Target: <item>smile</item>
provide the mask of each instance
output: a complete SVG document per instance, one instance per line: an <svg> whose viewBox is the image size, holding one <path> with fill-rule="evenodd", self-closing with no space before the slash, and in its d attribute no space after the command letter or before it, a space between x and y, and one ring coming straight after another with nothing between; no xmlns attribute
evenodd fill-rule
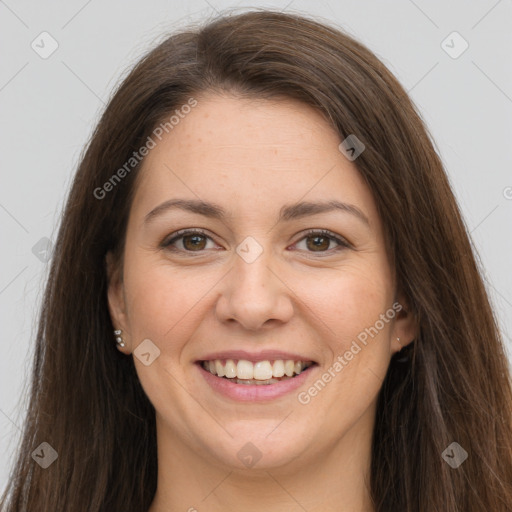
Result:
<svg viewBox="0 0 512 512"><path fill-rule="evenodd" d="M195 365L208 387L215 393L232 400L250 403L274 400L289 395L309 381L320 367L318 363L310 361L278 360L251 361L240 359L198 360Z"/></svg>
<svg viewBox="0 0 512 512"><path fill-rule="evenodd" d="M227 379L231 379L235 384L258 385L266 385L275 383L292 378L299 374L314 363L310 361L278 360L272 361L268 360L258 361L254 363L250 361L242 359L238 360L229 359L225 360L215 359L217 360L201 361L201 366L212 374Z"/></svg>

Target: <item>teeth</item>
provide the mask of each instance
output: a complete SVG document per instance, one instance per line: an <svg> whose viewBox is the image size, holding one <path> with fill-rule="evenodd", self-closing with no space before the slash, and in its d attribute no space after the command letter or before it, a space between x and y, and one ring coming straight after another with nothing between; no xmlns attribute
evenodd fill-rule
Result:
<svg viewBox="0 0 512 512"><path fill-rule="evenodd" d="M247 360L236 360L229 359L224 361L223 360L203 361L202 366L211 373L218 376L233 379L238 383L249 384L254 384L253 380L261 381L261 384L267 384L280 381L275 379L290 377L299 374L314 363L310 362L289 360L278 360L272 361L266 360L253 363Z"/></svg>
<svg viewBox="0 0 512 512"><path fill-rule="evenodd" d="M280 381L277 379L271 378L273 379L263 380L253 380L233 379L233 380L236 384L255 385L266 385L276 383Z"/></svg>
<svg viewBox="0 0 512 512"><path fill-rule="evenodd" d="M253 375L253 365L250 361L244 360L239 360L237 365L237 369L236 376L240 379L245 379L250 380L254 378Z"/></svg>
<svg viewBox="0 0 512 512"><path fill-rule="evenodd" d="M267 380L273 378L273 369L271 363L268 361L257 361L253 366L253 378L257 380Z"/></svg>
<svg viewBox="0 0 512 512"><path fill-rule="evenodd" d="M281 377L285 375L284 362L281 360L276 360L273 365L272 373L274 377Z"/></svg>
<svg viewBox="0 0 512 512"><path fill-rule="evenodd" d="M286 375L291 377L293 375L295 367L295 365L294 361L290 360L288 360L284 363L284 367L285 373Z"/></svg>
<svg viewBox="0 0 512 512"><path fill-rule="evenodd" d="M221 361L217 360L215 362L215 372L219 377L223 377L225 374L224 366L222 365Z"/></svg>
<svg viewBox="0 0 512 512"><path fill-rule="evenodd" d="M236 378L237 376L237 367L234 362L233 360L229 359L228 361L227 359L224 369L225 377L230 378ZM222 364L220 361L218 363Z"/></svg>

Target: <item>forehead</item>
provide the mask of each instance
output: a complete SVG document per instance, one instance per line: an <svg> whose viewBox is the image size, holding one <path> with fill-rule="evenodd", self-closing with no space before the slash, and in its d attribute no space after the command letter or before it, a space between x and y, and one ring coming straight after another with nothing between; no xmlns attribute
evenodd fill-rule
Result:
<svg viewBox="0 0 512 512"><path fill-rule="evenodd" d="M341 140L338 134L318 111L298 101L287 99L274 100L244 99L231 96L205 95L197 98L197 105L156 142L143 163L133 206L141 211L148 211L158 203L177 197L199 198L217 203L230 203L238 213L277 210L282 204L296 202L303 198L311 201L336 199L359 204L366 209L368 217L376 214L371 195L354 164L344 157L338 149Z"/></svg>
<svg viewBox="0 0 512 512"><path fill-rule="evenodd" d="M286 159L296 166L300 150L300 156L322 152L330 145L337 146L339 137L319 112L307 105L291 99L275 99L269 100L240 98L232 96L211 95L199 96L197 106L174 126L164 134L163 139L148 156L148 163L157 158L162 157L163 152L174 151L183 159L191 154L208 158L246 158L261 164L263 155L267 159L275 155L271 162Z"/></svg>

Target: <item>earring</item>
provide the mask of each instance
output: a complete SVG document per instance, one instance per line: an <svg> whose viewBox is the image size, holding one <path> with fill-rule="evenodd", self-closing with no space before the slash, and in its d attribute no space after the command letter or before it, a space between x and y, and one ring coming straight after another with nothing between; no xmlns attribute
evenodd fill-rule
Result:
<svg viewBox="0 0 512 512"><path fill-rule="evenodd" d="M116 340L117 344L121 347L125 347L125 344L121 336L122 331L120 330L114 330L114 335L116 336Z"/></svg>

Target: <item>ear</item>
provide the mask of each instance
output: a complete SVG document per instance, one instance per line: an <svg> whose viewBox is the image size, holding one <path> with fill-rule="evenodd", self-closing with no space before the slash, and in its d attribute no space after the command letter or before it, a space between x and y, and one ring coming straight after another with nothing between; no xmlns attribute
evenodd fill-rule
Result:
<svg viewBox="0 0 512 512"><path fill-rule="evenodd" d="M411 313L409 306L403 294L399 294L397 299L393 305L393 308L396 312L393 334L391 342L391 350L392 354L400 351L404 347L410 344L417 336L419 332L419 325L416 316Z"/></svg>
<svg viewBox="0 0 512 512"><path fill-rule="evenodd" d="M125 353L129 353L128 347L129 335L128 319L126 313L126 307L123 281L122 276L122 272L119 267L119 263L115 261L113 253L110 250L106 255L105 259L108 287L107 294L109 311L114 328L122 330L122 336L126 346L122 347L118 346L118 349Z"/></svg>

